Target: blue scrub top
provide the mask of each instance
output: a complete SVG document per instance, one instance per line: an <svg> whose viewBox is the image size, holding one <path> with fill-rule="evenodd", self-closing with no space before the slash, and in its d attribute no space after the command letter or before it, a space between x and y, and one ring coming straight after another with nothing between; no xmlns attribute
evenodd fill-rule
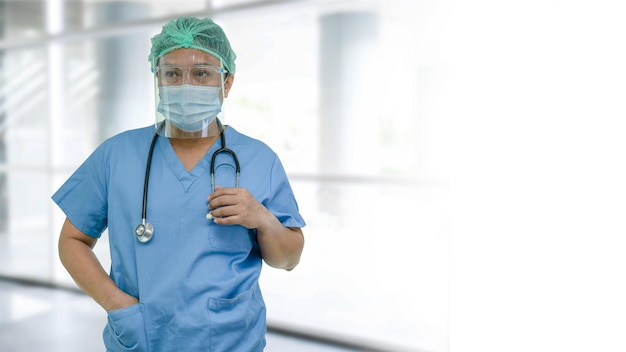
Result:
<svg viewBox="0 0 626 352"><path fill-rule="evenodd" d="M138 242L134 232L141 219L143 189L148 150L156 128L151 126L122 133L109 139L99 146L52 197L73 224L87 235L98 239L108 226L111 260L110 276L120 289L139 299L139 304L109 312L103 339L108 351L262 351L265 345L266 320L264 303L258 284L262 261L255 231L238 225L218 225L207 219L207 198L211 192L210 179L210 158L221 145L219 138L200 162L189 173L177 157L168 139L159 136L154 149L149 182L147 220L154 225L154 237L147 243ZM265 144L228 127L224 132L227 146L237 154L241 166L240 187L245 188L287 227L301 227L305 225L283 167L277 155ZM215 184L224 187L235 187L235 164L229 154L219 153L215 165Z"/></svg>

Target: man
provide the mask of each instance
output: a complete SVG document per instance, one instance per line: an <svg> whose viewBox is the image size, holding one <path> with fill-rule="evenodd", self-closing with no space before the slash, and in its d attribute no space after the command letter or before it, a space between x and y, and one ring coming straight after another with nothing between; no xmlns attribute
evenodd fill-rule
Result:
<svg viewBox="0 0 626 352"><path fill-rule="evenodd" d="M108 312L108 321L103 334L106 351L262 351L265 345L265 306L258 283L263 261L272 267L291 270L298 264L304 243L301 227L305 225L280 160L267 145L222 124L221 107L234 82L235 55L222 29L210 19L182 17L165 24L161 33L152 38L150 60L155 77L156 106L156 125L120 133L102 143L52 197L67 216L59 237L59 252L62 263L79 286ZM101 234L108 228L112 266L108 275L101 266L92 250Z"/></svg>

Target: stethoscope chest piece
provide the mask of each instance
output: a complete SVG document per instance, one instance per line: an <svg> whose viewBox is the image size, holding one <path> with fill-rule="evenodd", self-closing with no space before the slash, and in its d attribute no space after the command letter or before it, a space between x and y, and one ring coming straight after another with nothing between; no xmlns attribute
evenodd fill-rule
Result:
<svg viewBox="0 0 626 352"><path fill-rule="evenodd" d="M153 226L151 223L147 222L143 222L143 223L138 225L135 230L135 233L139 241L144 243L149 241L152 237L154 232Z"/></svg>

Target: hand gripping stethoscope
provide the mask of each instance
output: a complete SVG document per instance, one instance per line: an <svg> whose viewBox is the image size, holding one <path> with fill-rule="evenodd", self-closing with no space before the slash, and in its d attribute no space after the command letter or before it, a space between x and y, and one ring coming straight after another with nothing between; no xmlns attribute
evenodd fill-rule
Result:
<svg viewBox="0 0 626 352"><path fill-rule="evenodd" d="M148 242L153 236L154 232L154 228L152 224L146 221L148 188L151 164L154 148L159 135L159 131L163 128L164 122L159 125L152 139L148 155L144 181L142 212L142 223L136 227L135 232L137 239L141 242ZM230 149L226 147L224 129L220 121L216 118L217 125L220 132L221 147L213 153L210 164L211 190L213 193L215 190L215 161L218 154L222 153L226 153L231 155L235 163L236 179L236 183L235 187L239 187L240 165L236 153Z"/></svg>

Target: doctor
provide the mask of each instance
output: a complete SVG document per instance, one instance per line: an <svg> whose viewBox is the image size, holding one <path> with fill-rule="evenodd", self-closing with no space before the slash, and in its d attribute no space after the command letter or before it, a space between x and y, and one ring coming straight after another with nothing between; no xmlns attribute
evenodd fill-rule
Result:
<svg viewBox="0 0 626 352"><path fill-rule="evenodd" d="M234 83L235 55L222 29L211 20L191 17L181 17L166 24L160 33L152 38L150 60L155 79L156 109L156 125L120 133L101 144L52 197L67 216L59 237L59 252L62 263L79 286L107 311L108 319L103 335L106 351L264 351L266 322L265 306L258 282L263 262L275 268L291 270L298 264L304 244L302 228L305 224L280 160L268 146L223 124L222 104ZM107 275L92 250L107 227L110 245L111 267Z"/></svg>

